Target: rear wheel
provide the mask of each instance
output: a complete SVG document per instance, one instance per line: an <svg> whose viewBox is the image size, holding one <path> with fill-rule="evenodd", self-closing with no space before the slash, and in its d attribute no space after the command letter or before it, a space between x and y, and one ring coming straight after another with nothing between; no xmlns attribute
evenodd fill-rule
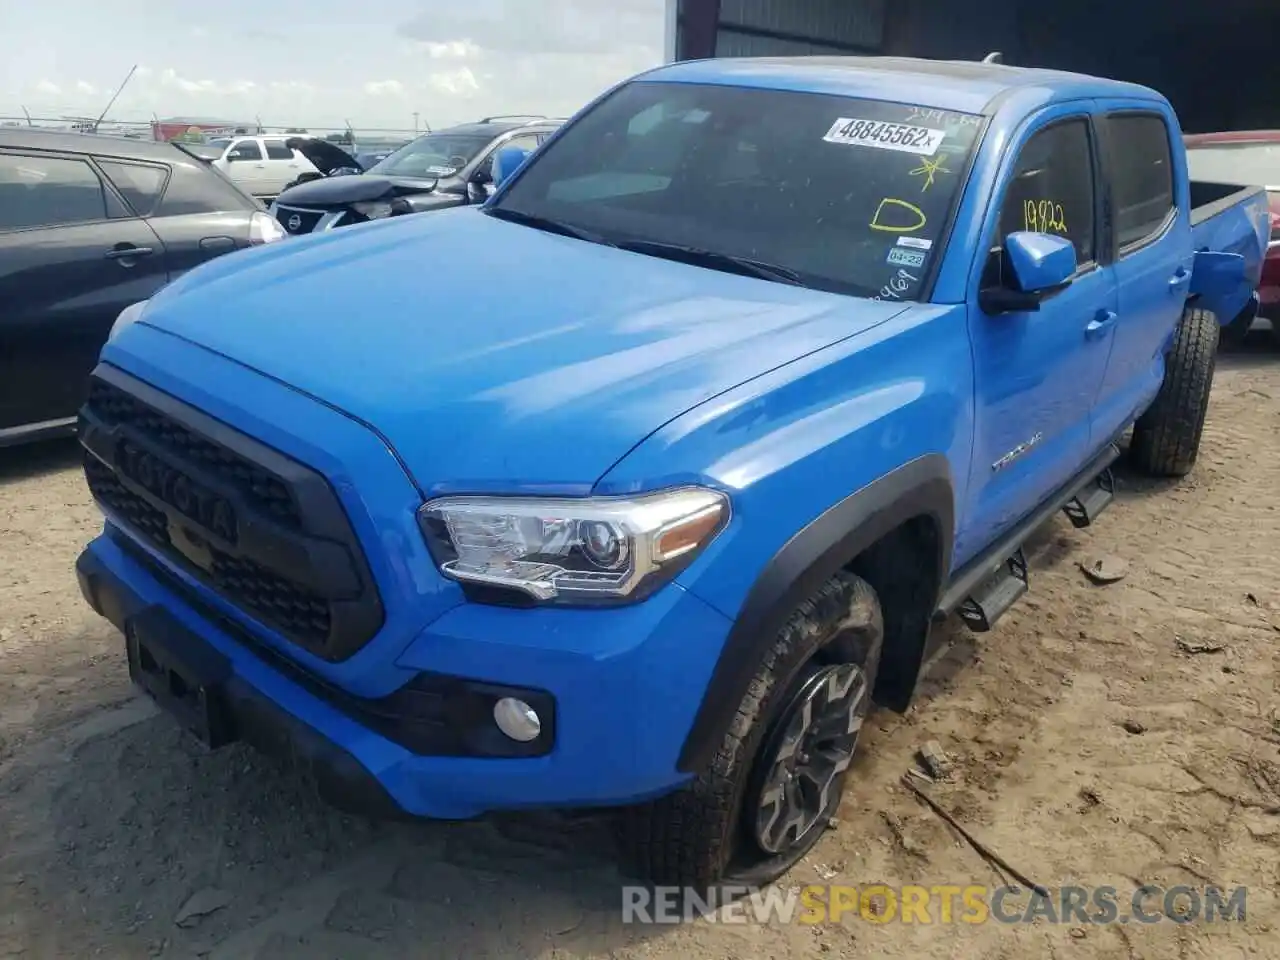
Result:
<svg viewBox="0 0 1280 960"><path fill-rule="evenodd" d="M1180 477L1188 474L1196 462L1210 397L1220 330L1216 317L1211 311L1189 307L1181 318L1167 361L1164 381L1152 405L1135 424L1130 450L1130 458L1140 470L1153 476Z"/></svg>
<svg viewBox="0 0 1280 960"><path fill-rule="evenodd" d="M884 639L883 618L876 594L864 580L843 571L823 585L816 595L800 605L780 631L752 681L708 769L686 787L656 801L625 811L620 820L620 839L631 868L651 883L706 889L723 882L759 886L780 877L815 845L838 808L863 723L869 712Z"/></svg>

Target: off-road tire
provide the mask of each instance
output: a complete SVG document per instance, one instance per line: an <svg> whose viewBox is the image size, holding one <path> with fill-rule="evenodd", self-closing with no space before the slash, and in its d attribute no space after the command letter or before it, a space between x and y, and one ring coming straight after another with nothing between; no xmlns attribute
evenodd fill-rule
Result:
<svg viewBox="0 0 1280 960"><path fill-rule="evenodd" d="M753 846L739 817L758 756L780 710L817 664L856 663L863 668L869 699L875 685L884 639L883 615L876 593L863 579L843 571L826 582L816 594L798 606L771 644L708 768L684 788L655 801L623 810L618 818L619 847L625 869L644 882L708 891L723 883L763 886L784 873L812 847L825 831L825 820L794 849L781 856L769 857ZM842 776L829 811L833 816L845 784Z"/></svg>
<svg viewBox="0 0 1280 960"><path fill-rule="evenodd" d="M1160 477L1182 477L1189 473L1196 462L1209 403L1215 366L1220 327L1213 312L1196 308L1187 308L1176 331L1172 348L1166 360L1165 378L1153 404L1136 422L1130 447L1130 457L1134 465L1145 474Z"/></svg>

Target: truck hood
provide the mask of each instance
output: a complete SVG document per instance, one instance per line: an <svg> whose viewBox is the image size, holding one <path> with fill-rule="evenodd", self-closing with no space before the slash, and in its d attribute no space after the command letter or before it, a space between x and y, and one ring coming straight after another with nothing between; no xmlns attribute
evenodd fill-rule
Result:
<svg viewBox="0 0 1280 960"><path fill-rule="evenodd" d="M353 156L331 142L311 137L294 137L286 140L286 146L301 153L319 172L326 176L340 169L363 169L361 165Z"/></svg>
<svg viewBox="0 0 1280 960"><path fill-rule="evenodd" d="M172 283L151 301L138 324L174 334L291 386L375 428L393 447L423 491L516 489L582 494L631 448L660 426L710 398L767 371L883 322L905 309L905 304L857 299L713 271L560 236L489 217L476 208L460 208L422 217L394 218L260 247L209 262ZM130 351L129 329L113 346Z"/></svg>
<svg viewBox="0 0 1280 960"><path fill-rule="evenodd" d="M286 204L302 204L312 206L339 206L351 203L389 199L412 194L433 192L438 181L433 179L381 176L365 174L354 174L313 180L288 189L277 198L279 202Z"/></svg>

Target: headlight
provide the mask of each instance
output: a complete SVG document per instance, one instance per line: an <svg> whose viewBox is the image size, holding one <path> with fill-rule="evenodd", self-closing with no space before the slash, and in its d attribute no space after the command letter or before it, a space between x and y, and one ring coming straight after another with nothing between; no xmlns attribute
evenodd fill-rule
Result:
<svg viewBox="0 0 1280 960"><path fill-rule="evenodd" d="M385 218L391 216L393 211L392 203L385 201L375 201L373 202L358 202L352 204L352 208L358 213L371 220Z"/></svg>
<svg viewBox="0 0 1280 960"><path fill-rule="evenodd" d="M584 604L632 602L647 596L682 570L722 531L730 517L730 503L723 493L699 487L687 487L631 498L525 498L447 497L426 503L418 516L431 553L445 576L463 583L515 591L527 600L543 603Z"/></svg>
<svg viewBox="0 0 1280 960"><path fill-rule="evenodd" d="M148 300L143 300L124 308L113 323L107 338L107 342L112 341L121 331L141 318L149 302Z"/></svg>
<svg viewBox="0 0 1280 960"><path fill-rule="evenodd" d="M286 238L288 234L272 215L263 211L255 211L250 218L250 244L255 246L278 241Z"/></svg>

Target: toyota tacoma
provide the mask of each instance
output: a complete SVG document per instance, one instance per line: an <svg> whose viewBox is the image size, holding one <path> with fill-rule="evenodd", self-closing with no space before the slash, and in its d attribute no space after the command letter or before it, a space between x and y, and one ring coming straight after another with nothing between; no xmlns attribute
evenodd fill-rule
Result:
<svg viewBox="0 0 1280 960"><path fill-rule="evenodd" d="M1111 502L1122 444L1136 470L1176 478L1193 469L1210 396L1218 329L1252 298L1271 229L1264 190L1190 184L1178 121L1167 100L1145 87L1045 70L923 60L802 58L687 62L661 67L607 90L530 157L509 148L494 163L495 192L485 204L355 226L230 255L191 272L122 316L103 352L80 423L87 480L107 523L77 562L84 597L122 632L131 677L212 747L240 740L301 762L335 803L449 820L528 808L613 808L622 852L639 874L662 884L765 883L787 871L818 839L856 778L855 749L871 704L904 710L941 636L930 627L946 614L987 631L1029 586L1024 539L1060 511L1083 528Z"/></svg>

